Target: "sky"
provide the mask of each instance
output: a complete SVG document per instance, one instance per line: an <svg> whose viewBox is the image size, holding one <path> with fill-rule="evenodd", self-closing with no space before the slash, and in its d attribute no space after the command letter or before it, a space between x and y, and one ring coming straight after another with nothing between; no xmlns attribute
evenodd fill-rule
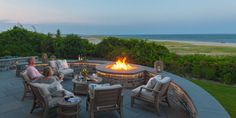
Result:
<svg viewBox="0 0 236 118"><path fill-rule="evenodd" d="M49 33L47 32L55 33L57 29L61 30L62 34L70 34L68 33L91 35L107 35L138 34L236 34L236 0L0 0L0 32L6 30L19 23L29 30L33 30L32 26L34 26L37 32Z"/></svg>

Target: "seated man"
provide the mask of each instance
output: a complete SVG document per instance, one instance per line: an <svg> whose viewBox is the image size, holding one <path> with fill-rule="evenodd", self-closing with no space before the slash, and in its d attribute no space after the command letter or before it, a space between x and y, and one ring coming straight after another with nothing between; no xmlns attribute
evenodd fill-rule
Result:
<svg viewBox="0 0 236 118"><path fill-rule="evenodd" d="M35 59L36 58L32 57L28 59L28 66L26 70L27 72L27 74L31 80L35 80L40 78L44 78L44 77L35 67Z"/></svg>
<svg viewBox="0 0 236 118"><path fill-rule="evenodd" d="M51 67L46 67L44 70L43 75L34 67L35 65L35 58L31 57L28 61L28 65L29 64L26 70L27 70L27 74L30 78L33 81L31 82L44 83L49 83L49 84L54 82L55 81L60 80L60 83L63 78L63 76L58 77L54 76L53 75L53 71Z"/></svg>

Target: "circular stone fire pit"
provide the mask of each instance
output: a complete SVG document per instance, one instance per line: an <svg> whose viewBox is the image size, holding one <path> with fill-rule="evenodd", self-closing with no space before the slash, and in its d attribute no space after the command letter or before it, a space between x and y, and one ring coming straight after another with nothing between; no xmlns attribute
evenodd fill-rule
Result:
<svg viewBox="0 0 236 118"><path fill-rule="evenodd" d="M109 66L110 65L115 63L107 63L109 64L105 64L97 65L96 68L97 74L98 76L103 78L104 81L113 84L120 84L127 88L132 88L140 85L143 84L144 80L144 73L145 69L141 66L140 65L130 64L133 68L134 69L128 70L115 70L108 68Z"/></svg>

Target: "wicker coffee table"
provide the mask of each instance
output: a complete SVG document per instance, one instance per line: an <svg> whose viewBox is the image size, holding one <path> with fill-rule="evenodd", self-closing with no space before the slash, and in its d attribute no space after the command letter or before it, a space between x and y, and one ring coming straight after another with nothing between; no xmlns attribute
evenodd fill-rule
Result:
<svg viewBox="0 0 236 118"><path fill-rule="evenodd" d="M66 101L63 99L58 102L59 106L57 110L58 116L59 118L70 117L74 117L79 118L80 116L80 109L81 97L80 99L79 97L80 101L76 102L70 102Z"/></svg>
<svg viewBox="0 0 236 118"><path fill-rule="evenodd" d="M78 79L74 79L72 80L73 84L73 93L76 95L80 94L84 94L87 95L88 93L88 85L91 83L101 83L103 79L100 77L96 77L95 80L85 81L81 81Z"/></svg>

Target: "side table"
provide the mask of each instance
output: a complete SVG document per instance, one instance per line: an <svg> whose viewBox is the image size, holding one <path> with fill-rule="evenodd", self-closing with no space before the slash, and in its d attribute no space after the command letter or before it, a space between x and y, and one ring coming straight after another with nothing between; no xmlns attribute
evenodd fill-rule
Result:
<svg viewBox="0 0 236 118"><path fill-rule="evenodd" d="M63 99L58 102L58 107L57 111L58 115L59 118L63 118L68 117L68 118L73 117L80 118L80 107L81 97L79 102L70 102L66 101Z"/></svg>
<svg viewBox="0 0 236 118"><path fill-rule="evenodd" d="M102 82L103 79L99 77L95 77L97 78L95 80L81 81L77 79L73 79L72 81L73 85L73 93L76 95L80 94L84 94L87 95L88 93L88 89L89 91L88 86L91 82L92 83L97 83L97 84Z"/></svg>

